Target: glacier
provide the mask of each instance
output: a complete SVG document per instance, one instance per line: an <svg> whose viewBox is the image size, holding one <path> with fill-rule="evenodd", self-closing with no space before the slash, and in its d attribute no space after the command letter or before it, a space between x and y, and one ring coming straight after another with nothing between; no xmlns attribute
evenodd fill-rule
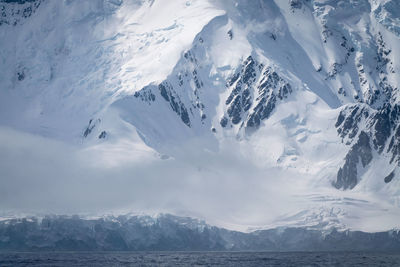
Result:
<svg viewBox="0 0 400 267"><path fill-rule="evenodd" d="M164 251L304 251L355 251L372 250L386 253L396 251L400 248L400 238L399 231L368 233L356 231L338 231L334 230L326 232L301 228L284 228L256 231L249 233L233 231L208 225L204 221L164 214L152 215L154 216L129 214L122 216L105 216L98 218L81 218L77 216L59 216L31 217L20 219L11 219L0 222L0 251L7 251Z"/></svg>

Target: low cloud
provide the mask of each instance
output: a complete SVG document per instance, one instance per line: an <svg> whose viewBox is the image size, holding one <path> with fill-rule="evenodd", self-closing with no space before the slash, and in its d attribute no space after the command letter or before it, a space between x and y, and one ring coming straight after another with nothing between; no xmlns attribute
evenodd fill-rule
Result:
<svg viewBox="0 0 400 267"><path fill-rule="evenodd" d="M230 228L244 230L249 226L261 226L271 224L277 218L286 214L292 214L307 208L310 204L306 196L313 192L307 183L308 179L288 170L273 168L263 168L254 164L243 156L229 144L223 147L218 153L205 151L196 153L187 152L184 158L164 160L154 157L132 160L110 165L106 163L121 153L120 149L108 154L101 149L84 149L80 146L73 146L57 141L0 127L0 212L15 214L87 214L96 215L135 212L151 214L161 212L206 219L209 223Z"/></svg>
<svg viewBox="0 0 400 267"><path fill-rule="evenodd" d="M106 165L107 158L102 158L95 154L98 150L87 151L59 142L1 127L0 132L0 210L18 213L55 213L59 214L123 212L169 212L184 215L212 218L216 221L225 221L249 223L280 213L283 206L287 204L288 196L284 191L290 191L289 184L284 185L277 169L263 170L231 151L220 153L207 152L187 155L185 159L151 160L125 162L112 167Z"/></svg>

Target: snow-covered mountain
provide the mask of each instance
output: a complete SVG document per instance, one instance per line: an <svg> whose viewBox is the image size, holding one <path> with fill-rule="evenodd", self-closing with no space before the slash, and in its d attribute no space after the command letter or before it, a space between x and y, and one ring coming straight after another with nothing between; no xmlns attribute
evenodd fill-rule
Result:
<svg viewBox="0 0 400 267"><path fill-rule="evenodd" d="M190 184L191 188L212 191L211 187L221 186L226 194L241 194L241 190L229 188L230 182L235 183L235 173L243 180L248 172L248 185L256 185L257 189L249 203L257 203L251 213L269 213L272 206L263 192L272 192L277 187L294 197L289 203L294 208L271 212L273 219L265 220L256 217L238 221L247 227L264 228L286 225L349 228L371 231L386 230L399 226L400 210L400 75L400 4L395 0L253 0L177 0L171 1L149 0L1 0L0 8L0 125L5 128L73 146L93 160L89 164L111 168L127 162L166 162L176 169L175 161L190 162L203 179ZM223 178L223 184L217 186L205 177ZM0 147L13 151L7 138L3 138ZM226 225L229 219L216 218L213 222ZM192 213L204 217L210 216L203 209ZM186 196L173 201L185 202Z"/></svg>

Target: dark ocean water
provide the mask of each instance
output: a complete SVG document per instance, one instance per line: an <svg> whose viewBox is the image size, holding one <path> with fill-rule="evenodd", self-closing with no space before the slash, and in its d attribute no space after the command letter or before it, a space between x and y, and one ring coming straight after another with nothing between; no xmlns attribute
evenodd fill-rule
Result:
<svg viewBox="0 0 400 267"><path fill-rule="evenodd" d="M40 252L26 253L14 252L12 253L0 253L0 266L107 266L400 266L400 253L338 252L284 252L280 253L262 252L106 252L102 253L98 252Z"/></svg>

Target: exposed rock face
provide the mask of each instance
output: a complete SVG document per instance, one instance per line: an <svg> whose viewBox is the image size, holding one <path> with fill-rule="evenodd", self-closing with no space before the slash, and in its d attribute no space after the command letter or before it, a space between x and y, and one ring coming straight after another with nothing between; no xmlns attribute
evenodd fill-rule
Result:
<svg viewBox="0 0 400 267"><path fill-rule="evenodd" d="M344 166L339 169L337 176L337 180L334 184L336 188L351 189L355 187L357 183L357 176L360 163L363 169L371 162L372 158L372 152L370 144L370 139L368 135L362 130L357 141L352 147L346 156Z"/></svg>
<svg viewBox="0 0 400 267"><path fill-rule="evenodd" d="M101 126L102 120L100 119L90 119L88 124L84 130L82 136L86 139L93 137L94 139L97 135L98 139L106 139L106 138L108 134L106 131L101 129L102 128Z"/></svg>
<svg viewBox="0 0 400 267"><path fill-rule="evenodd" d="M397 120L397 125L398 125L392 136L389 143L387 150L387 152L392 154L390 161L390 163L396 162L398 165L399 167L400 165L400 127ZM397 114L399 114L397 110Z"/></svg>
<svg viewBox="0 0 400 267"><path fill-rule="evenodd" d="M335 187L345 189L351 189L358 184L358 171L366 167L373 159L373 151L376 151L378 155L388 153L390 158L390 165L394 162L399 163L399 146L400 132L398 124L400 114L398 105L392 105L388 103L384 105L381 109L375 110L366 105L358 104L348 107L341 111L335 125L339 135L346 144L352 146L345 158L345 164L338 170L337 179L334 183ZM386 177L385 181L392 179Z"/></svg>
<svg viewBox="0 0 400 267"><path fill-rule="evenodd" d="M291 6L292 10L297 9L301 9L302 7L302 1L300 0L290 0L290 8Z"/></svg>
<svg viewBox="0 0 400 267"><path fill-rule="evenodd" d="M339 135L343 139L348 138L347 144L350 144L350 142L358 133L359 129L359 125L361 121L366 119L369 115L368 107L355 105L341 111L336 122L335 126Z"/></svg>
<svg viewBox="0 0 400 267"><path fill-rule="evenodd" d="M278 102L288 97L292 90L291 85L287 82L275 71L270 67L265 67L263 63L259 63L250 55L243 63L239 69L228 82L227 85L231 90L231 92L225 103L227 107L225 115L221 118L220 123L222 127L226 127L240 124L240 127L245 129L246 133L251 133L259 128L261 122L270 117Z"/></svg>
<svg viewBox="0 0 400 267"><path fill-rule="evenodd" d="M185 106L180 99L179 95L177 95L173 88L170 84L166 83L162 84L161 83L158 87L160 92L160 94L165 100L165 101L169 102L172 109L181 119L183 123L187 125L189 127L191 126L189 117L188 112Z"/></svg>
<svg viewBox="0 0 400 267"><path fill-rule="evenodd" d="M98 137L100 139L105 139L107 136L107 132L106 131L102 131Z"/></svg>
<svg viewBox="0 0 400 267"><path fill-rule="evenodd" d="M370 140L372 149L380 157L389 154L390 162L387 164L399 163L399 154L398 147L399 141L396 133L399 120L400 108L398 104L398 90L393 84L391 77L396 73L394 67L391 55L392 49L387 44L382 33L378 32L374 37L374 41L369 49L375 54L373 70L367 64L367 59L363 57L358 57L356 62L360 88L361 91L356 95L356 100L361 104L355 104L349 107L345 107L339 115L336 124L339 135L346 144L352 146L346 157L344 166L339 170L335 184L337 188L349 189L353 188L357 183L358 178L357 169L354 164L349 164L352 159L355 163L359 159L354 156L355 152L353 148L364 141L367 136ZM360 157L365 156L369 158L370 151L365 155L360 155ZM366 149L358 151L365 153ZM364 134L360 134L361 130Z"/></svg>
<svg viewBox="0 0 400 267"><path fill-rule="evenodd" d="M146 102L150 105L150 103L155 101L156 99L156 95L152 93L151 87L146 87L141 90L142 91L135 92L134 97L139 98L140 98L141 101ZM165 91L166 97L168 97L168 96Z"/></svg>
<svg viewBox="0 0 400 267"><path fill-rule="evenodd" d="M398 36L400 36L400 26L398 23L398 11L400 7L400 3L398 1L394 0L390 0L388 1L381 1L381 4L377 6L373 13L378 22L382 24L384 27Z"/></svg>
<svg viewBox="0 0 400 267"><path fill-rule="evenodd" d="M91 119L90 118L88 125L84 131L83 136L84 138L85 136L85 138L89 136L94 129L101 121L100 119L95 120Z"/></svg>
<svg viewBox="0 0 400 267"><path fill-rule="evenodd" d="M395 171L393 171L385 177L384 180L385 183L390 183L393 179L395 175Z"/></svg>
<svg viewBox="0 0 400 267"><path fill-rule="evenodd" d="M17 25L23 22L27 18L31 16L35 13L40 6L43 0L0 0L0 27L2 24L13 25Z"/></svg>
<svg viewBox="0 0 400 267"><path fill-rule="evenodd" d="M134 97L142 102L146 103L150 106L159 99L168 102L170 108L180 119L187 127L191 128L193 124L191 120L197 119L197 113L202 125L207 118L207 115L205 111L205 106L201 98L201 90L203 90L204 85L199 73L198 72L202 67L198 61L194 52L189 50L184 53L181 59L181 66L177 67L177 75L172 75L156 86L152 85L147 86L140 90L134 93Z"/></svg>
<svg viewBox="0 0 400 267"><path fill-rule="evenodd" d="M0 2L9 3L23 4L27 2L35 2L39 0L1 0Z"/></svg>

